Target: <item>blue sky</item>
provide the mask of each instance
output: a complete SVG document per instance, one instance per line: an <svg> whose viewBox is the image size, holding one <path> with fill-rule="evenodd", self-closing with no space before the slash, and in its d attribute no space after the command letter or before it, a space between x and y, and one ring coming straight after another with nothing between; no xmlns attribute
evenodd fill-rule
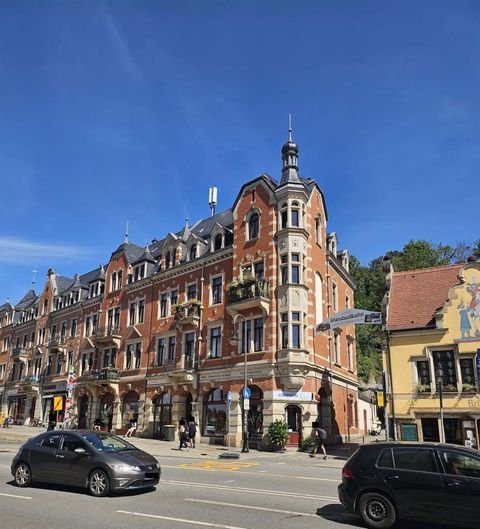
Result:
<svg viewBox="0 0 480 529"><path fill-rule="evenodd" d="M340 244L365 263L391 249L401 249L410 238L453 244L478 240L478 170L480 158L480 30L480 3L463 1L257 1L60 1L2 1L0 5L0 160L1 189L0 228L0 302L17 302L31 286L32 270L37 269L37 291L41 289L49 266L66 276L88 271L105 262L123 239L128 218L131 241L141 245L182 227L186 216L191 223L209 215L208 186L219 187L218 211L231 206L242 183L266 172L278 178L281 170L280 150L287 137L287 113L293 114L294 136L300 147L300 174L315 177L326 197L329 219L328 230L337 232Z"/></svg>

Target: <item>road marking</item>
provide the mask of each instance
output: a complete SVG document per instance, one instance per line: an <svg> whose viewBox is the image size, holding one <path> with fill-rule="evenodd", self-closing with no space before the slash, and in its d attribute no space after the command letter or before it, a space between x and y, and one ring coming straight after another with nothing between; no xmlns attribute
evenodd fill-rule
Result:
<svg viewBox="0 0 480 529"><path fill-rule="evenodd" d="M318 514L304 513L299 512L284 510L267 508L255 506L238 504L197 499L189 498L185 498L184 501L199 503L211 504L224 506L238 508L242 508L251 510L255 510L273 512L277 513L293 515L307 517L311 517L318 518Z"/></svg>
<svg viewBox="0 0 480 529"><path fill-rule="evenodd" d="M0 496L11 497L11 498L24 499L32 500L32 497L23 496L10 494L2 493L0 493Z"/></svg>
<svg viewBox="0 0 480 529"><path fill-rule="evenodd" d="M214 472L221 470L234 470L241 474L252 475L258 475L258 473L264 473L264 475L278 478L284 477L290 479L296 479L318 481L325 481L329 482L340 483L342 479L338 478L308 477L303 475L297 475L274 473L268 472L265 470L257 470L254 472L245 471L237 469L225 468L226 467L211 468L211 466L200 466L200 463L196 464L197 465L192 464L166 465L162 465L162 468L197 470L213 471ZM255 465L259 465L256 462Z"/></svg>
<svg viewBox="0 0 480 529"><path fill-rule="evenodd" d="M0 467L5 468L6 468L10 469L11 467L11 465L5 464L0 464Z"/></svg>
<svg viewBox="0 0 480 529"><path fill-rule="evenodd" d="M242 492L249 493L292 497L305 499L329 501L329 502L340 503L337 497L322 496L311 494L302 494L285 491L277 491L265 489L260 489L228 486L208 484L203 483L185 482L169 480L163 480L161 483L192 487L226 490L232 492Z"/></svg>
<svg viewBox="0 0 480 529"><path fill-rule="evenodd" d="M200 462L188 463L177 465L177 467L190 468L197 468L211 470L227 470L236 471L245 468L253 467L254 466L258 466L258 463L235 462L224 462L216 460L204 460Z"/></svg>
<svg viewBox="0 0 480 529"><path fill-rule="evenodd" d="M246 529L241 527L221 524L217 524L208 522L203 522L195 520L190 519L186 519L171 517L142 513L119 510L118 509L117 513L135 516L150 518L172 521L177 522L185 523L192 526L202 526L219 528L224 529Z"/></svg>

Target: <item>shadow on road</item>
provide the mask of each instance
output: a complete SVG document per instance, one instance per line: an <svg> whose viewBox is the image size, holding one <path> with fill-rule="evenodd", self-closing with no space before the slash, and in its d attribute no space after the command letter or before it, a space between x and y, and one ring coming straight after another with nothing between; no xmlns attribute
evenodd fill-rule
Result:
<svg viewBox="0 0 480 529"><path fill-rule="evenodd" d="M28 487L17 487L14 480L11 480L5 483L19 491L27 491L31 489L35 489L55 491L60 491L68 493L85 495L89 496L88 492L86 488L46 483L41 483L37 482L33 483ZM156 491L156 487L150 487L152 488L135 489L118 492L110 492L107 497L116 497L124 496L128 497L141 495Z"/></svg>
<svg viewBox="0 0 480 529"><path fill-rule="evenodd" d="M345 510L342 505L334 504L329 504L317 509L316 514L321 517L329 521L348 523L351 527L367 528L360 518L360 517ZM453 526L408 521L400 521L395 527L395 529L457 529Z"/></svg>

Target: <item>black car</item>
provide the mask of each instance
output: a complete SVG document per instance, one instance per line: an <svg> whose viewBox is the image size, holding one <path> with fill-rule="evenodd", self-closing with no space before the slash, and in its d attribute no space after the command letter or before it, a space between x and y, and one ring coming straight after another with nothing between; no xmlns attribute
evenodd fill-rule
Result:
<svg viewBox="0 0 480 529"><path fill-rule="evenodd" d="M480 456L477 451L456 445L431 443L375 442L360 447L348 460L342 471L342 482L338 488L339 499L348 510L358 513L368 526L375 529L386 529L392 527L399 519L451 524L456 527L478 527L480 516Z"/></svg>
<svg viewBox="0 0 480 529"><path fill-rule="evenodd" d="M99 497L106 495L110 492L153 487L159 483L161 470L158 461L152 456L117 436L102 432L77 430L57 430L43 433L28 440L19 450L12 462L11 471L17 486L26 487L34 481L73 486L86 487L91 495Z"/></svg>

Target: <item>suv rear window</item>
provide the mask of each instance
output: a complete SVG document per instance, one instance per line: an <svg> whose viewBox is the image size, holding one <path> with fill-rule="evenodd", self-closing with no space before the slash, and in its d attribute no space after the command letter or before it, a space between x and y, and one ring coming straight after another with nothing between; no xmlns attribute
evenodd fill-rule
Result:
<svg viewBox="0 0 480 529"><path fill-rule="evenodd" d="M435 461L433 450L413 447L406 447L404 448L394 448L393 453L395 468L402 470L410 470L424 472L438 472Z"/></svg>

